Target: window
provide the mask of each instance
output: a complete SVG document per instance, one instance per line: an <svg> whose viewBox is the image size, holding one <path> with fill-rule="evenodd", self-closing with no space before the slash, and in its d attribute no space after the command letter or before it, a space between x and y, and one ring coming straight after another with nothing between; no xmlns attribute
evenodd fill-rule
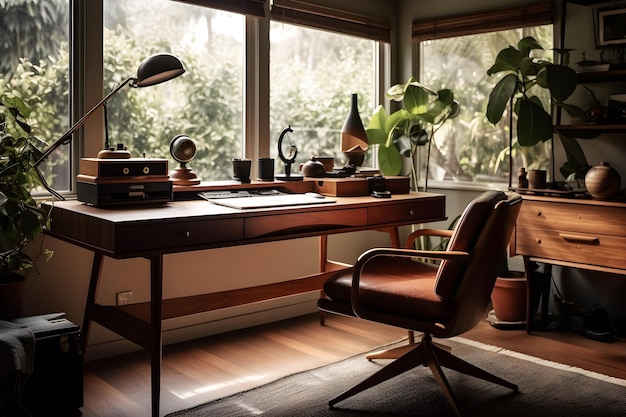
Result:
<svg viewBox="0 0 626 417"><path fill-rule="evenodd" d="M375 84L374 80L376 64L375 41L279 22L272 22L270 32L271 51L270 60L270 154L277 162L277 172L283 173L282 164L278 155L278 138L283 130L290 125L294 132L289 135L290 143L298 148L298 163L304 162L312 156L333 156L337 165L342 166L345 159L340 148L341 129L350 107L352 93L357 93L360 115L365 127L372 112L375 99ZM371 166L372 161L366 161L365 165Z"/></svg>
<svg viewBox="0 0 626 417"><path fill-rule="evenodd" d="M4 77L0 87L0 92L13 91L23 99L32 111L30 121L35 135L51 145L67 130L69 118L69 84L70 0L51 0L43 2L31 0L15 0L8 2L0 2L0 73ZM71 183L70 166L71 154L65 146L50 154L49 159L40 165L41 170L50 186L58 191L67 191Z"/></svg>
<svg viewBox="0 0 626 417"><path fill-rule="evenodd" d="M493 64L499 51L509 45L514 45L525 36L534 36L546 49L544 58L551 59L553 40L552 25L539 24L549 20L550 11L543 6L539 10L511 9L500 12L500 18L487 14L485 20L470 16L464 18L464 22L450 20L449 28L444 24L414 24L414 36L420 39L420 80L435 90L447 87L453 91L461 109L460 115L446 124L436 135L430 149L429 180L509 183L509 117L505 114L498 126L493 126L486 118L486 108L490 92L498 80L498 76L488 77L486 71ZM550 163L551 142L542 143L534 147L519 147L513 130L513 173L523 166L529 169L546 169ZM426 152L421 152L421 173L426 171ZM523 17L529 26L516 29ZM543 100L549 100L548 94L544 94Z"/></svg>
<svg viewBox="0 0 626 417"><path fill-rule="evenodd" d="M142 156L166 158L173 162L169 153L169 143L175 136L185 134L196 142L197 152L190 166L202 180L222 180L232 177L231 159L243 154L243 97L244 15L167 0L143 0L130 2L122 0L108 0L104 2L105 14L104 57L104 94L135 73L137 66L146 56L161 52L171 52L182 60L187 70L183 76L167 83L140 89L124 89L107 103L108 135L110 144L124 143L134 157Z"/></svg>
<svg viewBox="0 0 626 417"><path fill-rule="evenodd" d="M384 77L377 69L380 61L385 58L379 55L383 45L390 42L391 32L390 23L347 12L332 7L320 6L295 0L273 0L271 8L270 43L270 156L278 158L278 139L282 131L290 126L294 131L289 136L290 144L298 148L298 162L304 162L312 156L333 156L337 166L343 166L346 162L341 150L341 129L350 108L352 94L357 93L359 112L363 123L366 127L375 106L379 101L377 86ZM375 151L366 153L365 166L374 166ZM277 160L278 169L282 174L281 161Z"/></svg>
<svg viewBox="0 0 626 417"><path fill-rule="evenodd" d="M110 146L123 143L134 157L167 157L172 170L175 163L169 154L169 143L176 135L185 134L197 143L197 155L189 165L204 181L229 179L232 175L231 158L268 154L277 159L277 140L282 130L291 124L294 131L291 138L300 150L298 164L313 155L334 155L340 164L340 130L349 108L352 93L358 93L361 117L366 124L375 104L381 101L377 69L380 44L390 42L390 23L293 0L273 0L270 5L268 0L140 0L131 2L120 0L96 0L85 2L66 0L0 2L1 38L7 50L0 57L3 74L30 74L20 79L26 100L32 99L33 118L38 135L52 144L69 128L71 113L75 121L103 96L135 74L140 62L152 53L169 52L181 58L187 70L183 76L164 84L138 89L124 88L107 102L105 125L95 117L74 135L72 146L60 146L41 166L50 185L57 191L71 191L78 169L74 164L82 156L94 156L104 145L101 132L105 131ZM271 107L265 105L267 85L271 85ZM24 8L30 13L16 17L17 8ZM261 95L250 91L254 85L261 85ZM264 42L271 36L272 47L268 51ZM77 87L77 94L70 94L70 87ZM252 55L257 62L245 64Z"/></svg>

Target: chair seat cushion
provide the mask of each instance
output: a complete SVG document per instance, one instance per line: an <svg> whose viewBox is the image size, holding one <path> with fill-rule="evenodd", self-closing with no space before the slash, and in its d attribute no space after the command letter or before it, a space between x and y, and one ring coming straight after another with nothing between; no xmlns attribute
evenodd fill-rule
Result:
<svg viewBox="0 0 626 417"><path fill-rule="evenodd" d="M360 304L363 309L384 313L396 314L417 320L427 317L429 321L445 321L454 313L455 301L440 299L434 292L437 270L437 266L404 258L380 256L372 259L365 265L360 278ZM334 302L351 306L352 269L345 271L339 272L327 280L324 286L325 295Z"/></svg>

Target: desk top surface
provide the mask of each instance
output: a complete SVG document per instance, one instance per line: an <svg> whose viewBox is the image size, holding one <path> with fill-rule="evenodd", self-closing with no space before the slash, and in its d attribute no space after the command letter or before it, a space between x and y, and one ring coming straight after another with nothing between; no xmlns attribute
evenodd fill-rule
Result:
<svg viewBox="0 0 626 417"><path fill-rule="evenodd" d="M188 251L348 232L363 230L372 230L403 225L445 220L445 194L419 193L399 194L384 199L367 196L357 197L333 197L328 204L310 204L249 209L238 209L215 204L205 200L176 201L157 205L141 205L100 208L89 206L78 201L65 201L53 203L51 227L47 234L85 248L117 258L123 258Z"/></svg>
<svg viewBox="0 0 626 417"><path fill-rule="evenodd" d="M273 207L246 209L238 209L220 205L204 200L176 201L163 204L149 205L127 205L102 208L94 207L75 200L61 201L53 203L52 215L53 219L59 210L77 215L90 217L112 223L172 219L212 216L216 218L224 216L235 218L272 214L283 214L297 212L322 211L331 211L354 207L381 206L403 202L438 200L446 197L441 194L418 192L394 195L390 198L376 198L368 196L350 197L335 197L329 198L327 203L284 205Z"/></svg>

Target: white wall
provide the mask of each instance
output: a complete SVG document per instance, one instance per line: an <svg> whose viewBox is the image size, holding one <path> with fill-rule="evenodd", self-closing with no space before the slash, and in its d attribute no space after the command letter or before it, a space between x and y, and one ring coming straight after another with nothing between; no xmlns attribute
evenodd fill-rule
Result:
<svg viewBox="0 0 626 417"><path fill-rule="evenodd" d="M167 255L164 259L164 298L170 298L261 285L309 275L318 272L318 238L309 238L279 242ZM55 312L66 312L70 320L78 324L82 322L93 253L46 235L42 245L54 251L54 255L48 263L39 262L40 277L33 273L26 282L24 293L24 315L33 315ZM164 339L165 343L185 340L314 312L319 292L311 293L169 320L164 323ZM105 305L114 305L117 291L132 291L134 303L149 300L149 262L144 259L117 260L105 258L97 301ZM374 245L389 245L388 235L376 231L329 237L329 249L336 254L333 259L352 263L358 254ZM115 334L96 325L92 329L89 341L88 358L92 359L136 349L136 347Z"/></svg>

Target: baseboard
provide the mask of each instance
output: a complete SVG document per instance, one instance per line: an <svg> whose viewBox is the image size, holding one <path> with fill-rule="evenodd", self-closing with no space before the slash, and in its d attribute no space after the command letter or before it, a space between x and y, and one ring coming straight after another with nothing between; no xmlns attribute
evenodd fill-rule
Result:
<svg viewBox="0 0 626 417"><path fill-rule="evenodd" d="M255 305L229 309L220 316L202 314L178 320L172 320L164 322L162 335L163 339L163 345L168 345L265 324L318 312L316 301L319 295L313 294L308 294L260 303L255 303ZM138 345L121 338L87 345L86 360L90 361L124 354L142 350Z"/></svg>

